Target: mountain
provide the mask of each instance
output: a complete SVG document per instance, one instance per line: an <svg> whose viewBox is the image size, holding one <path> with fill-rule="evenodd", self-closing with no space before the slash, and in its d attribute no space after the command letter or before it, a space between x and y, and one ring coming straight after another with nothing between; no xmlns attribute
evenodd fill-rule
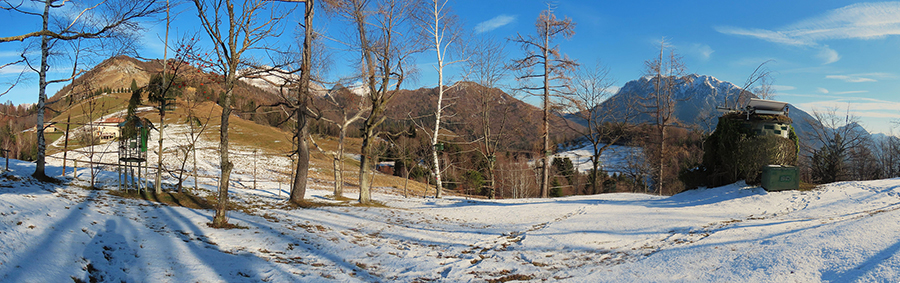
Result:
<svg viewBox="0 0 900 283"><path fill-rule="evenodd" d="M445 109L443 129L456 141L471 141L479 138L482 118L480 114L483 107L478 94L484 91L492 92L493 96L488 106L492 110L488 118L495 133L505 124L503 133L504 147L516 151L528 152L540 148L542 117L541 109L518 99L496 88L489 88L470 82L460 82L445 88ZM125 56L116 56L102 62L57 92L50 100L56 110L63 110L88 97L108 92L126 96L132 80L139 86L146 85L153 74L161 72L163 63L159 60L141 60ZM260 74L255 78L239 80L235 88L236 101L234 106L242 118L262 124L274 125L285 119L281 111L271 111L267 114L254 114L250 111L257 105L270 105L279 101L278 88L269 86L268 82L283 82L279 76ZM418 123L428 128L433 128L437 88L421 88L412 90L400 90L389 104L386 113L387 121L397 124L409 123L409 117L415 117ZM201 95L201 99L216 101L219 93L224 91L220 83L206 83L210 74L186 65L179 75L184 84L182 89L185 95ZM344 86L337 85L330 89L315 83L311 88L315 92L314 103L321 111L333 113L337 108L326 101L329 92L348 91L358 97L365 94L365 89L359 84ZM573 130L583 126L555 115L551 119L551 137L555 144L574 136Z"/></svg>
<svg viewBox="0 0 900 283"><path fill-rule="evenodd" d="M451 86L445 87L445 109L442 129L451 131L463 141L472 141L481 136L482 112L485 108L482 103L480 94L484 92L492 93L491 98L487 103L488 119L494 134L498 133L501 126L505 123L503 135L504 147L514 151L528 151L540 149L542 122L542 109L522 101L496 88L489 88L473 82L459 82ZM388 107L386 112L389 119L404 120L410 117L421 117L417 119L428 128L434 128L434 111L437 99L437 88L421 88L414 90L401 90ZM550 122L551 141L556 144L575 136L575 130L581 129L583 125L552 114Z"/></svg>
<svg viewBox="0 0 900 283"><path fill-rule="evenodd" d="M678 125L686 127L697 127L701 129L710 131L714 130L721 113L717 111L716 107L725 105L727 99L736 97L743 89L730 82L723 81L711 76L692 74L676 80L677 84L674 93L676 101L674 114ZM614 95L598 107L611 109L616 117L620 117L626 113L626 109L635 102L645 100L654 90L655 77L644 77L628 82ZM813 133L813 126L821 125L808 113L790 104L788 116L793 120L793 125L798 135L804 140L806 135ZM637 123L654 121L653 117L647 113L641 113L633 121ZM641 106L635 105L639 110Z"/></svg>
<svg viewBox="0 0 900 283"><path fill-rule="evenodd" d="M62 88L47 101L56 111L63 111L68 108L73 107L80 101L96 96L130 96L130 87L133 79L138 87L147 85L151 76L162 72L163 60L141 60L126 56L116 56L107 59L81 75ZM261 124L274 125L280 121L284 120L285 114L279 112L257 113L252 110L258 105L270 105L280 101L280 96L276 93L277 89L268 89L257 86L260 82L252 80L241 80L236 83L233 91L235 96L233 107L238 110L235 115ZM224 91L223 84L215 82L217 75L205 72L190 65L183 65L178 73L179 87L183 97L197 100L217 102ZM124 110L125 104L113 106ZM144 104L148 103L145 96Z"/></svg>

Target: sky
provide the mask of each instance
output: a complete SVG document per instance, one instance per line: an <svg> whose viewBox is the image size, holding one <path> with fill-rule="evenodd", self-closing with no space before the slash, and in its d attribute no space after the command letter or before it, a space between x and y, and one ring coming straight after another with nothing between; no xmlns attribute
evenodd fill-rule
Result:
<svg viewBox="0 0 900 283"><path fill-rule="evenodd" d="M599 62L609 68L617 87L642 76L643 63L657 55L660 40L664 38L683 59L689 73L709 75L741 86L759 64L766 62L776 91L775 99L788 102L808 112L835 110L857 116L870 132L900 132L892 121L900 119L900 69L900 28L900 2L801 1L552 1L557 17L569 17L576 23L575 34L569 39L557 39L560 50L583 65L592 66ZM475 37L491 37L503 40L519 34L534 34L534 22L547 3L543 1L485 0L453 0L449 5L466 31ZM438 83L433 66L434 56L432 51L417 56L418 76L404 84L405 88L434 87ZM160 22L147 22L140 51L142 57L161 58L161 37L164 29ZM32 78L0 98L17 103L36 103L36 79ZM174 26L178 35L190 35L200 31L191 5L181 5L181 13ZM10 36L38 26L35 21L0 10L0 21L20 23L0 31L0 36ZM327 17L320 13L316 25L337 39L346 36L344 23L335 17ZM14 60L23 47L17 43L1 43L0 62ZM14 78L16 68L0 69L0 87ZM522 56L523 51L509 42L505 48L510 60ZM445 84L461 79L460 67L449 68ZM330 76L344 76L353 68L333 67ZM331 65L340 66L348 61L338 59ZM54 84L49 95L63 86ZM53 68L61 77L65 68ZM531 103L539 103L535 98L524 98ZM286 35L294 33L286 28Z"/></svg>

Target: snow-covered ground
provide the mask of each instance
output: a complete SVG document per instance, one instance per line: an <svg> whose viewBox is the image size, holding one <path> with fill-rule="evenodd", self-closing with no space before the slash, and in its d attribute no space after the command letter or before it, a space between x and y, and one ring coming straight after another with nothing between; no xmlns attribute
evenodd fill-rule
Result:
<svg viewBox="0 0 900 283"><path fill-rule="evenodd" d="M402 198L381 188L373 196L388 207L329 206L307 209L285 207L286 187L280 191L275 183L261 183L258 190L235 185L231 199L254 207L245 212L230 211L230 222L248 228L226 230L208 228L214 211L165 206L141 200L120 199L102 190L87 190L80 186L40 183L27 177L35 169L31 163L10 160L11 172L0 174L0 282L67 282L73 280L111 282L419 282L430 281L457 282L518 279L539 281L614 282L704 281L709 282L899 282L900 273L900 179L829 184L811 191L770 192L740 183L717 188L693 190L669 197L625 193L545 199L487 200ZM314 181L307 198L327 203L328 185ZM114 183L115 174L103 172L100 183ZM47 174L60 175L61 167L50 165Z"/></svg>
<svg viewBox="0 0 900 283"><path fill-rule="evenodd" d="M612 145L600 155L600 167L609 174L618 173L622 173L628 165L628 159L641 160L641 148L617 145ZM569 149L564 149L560 152L552 156L555 158L569 158L572 162L576 170L580 172L589 172L593 167L590 157L593 155L593 145L587 142ZM602 147L606 145L601 143L597 146Z"/></svg>

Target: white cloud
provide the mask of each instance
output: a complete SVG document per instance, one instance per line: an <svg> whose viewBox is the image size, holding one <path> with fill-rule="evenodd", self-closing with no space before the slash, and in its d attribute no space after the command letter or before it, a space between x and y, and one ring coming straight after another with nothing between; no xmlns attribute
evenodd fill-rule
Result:
<svg viewBox="0 0 900 283"><path fill-rule="evenodd" d="M27 67L24 65L10 65L0 69L0 75L15 74L17 75L22 72L27 70Z"/></svg>
<svg viewBox="0 0 900 283"><path fill-rule="evenodd" d="M824 88L818 87L817 90L817 92L825 94L828 94L829 92L828 90Z"/></svg>
<svg viewBox="0 0 900 283"><path fill-rule="evenodd" d="M858 3L829 11L821 15L803 20L784 28L785 31L795 37L803 40L816 41L832 39L870 39L883 37L889 35L900 35L900 2L883 2L879 3Z"/></svg>
<svg viewBox="0 0 900 283"><path fill-rule="evenodd" d="M830 79L842 80L846 82L856 83L867 82L876 82L880 80L885 80L896 79L897 77L895 74L874 72L872 73L860 73L856 74L836 75L826 75L825 78Z"/></svg>
<svg viewBox="0 0 900 283"><path fill-rule="evenodd" d="M802 46L809 45L809 43L792 37L782 32L759 29L747 29L735 27L723 26L718 26L713 28L720 33L754 37L775 43Z"/></svg>
<svg viewBox="0 0 900 283"><path fill-rule="evenodd" d="M16 57L20 56L21 52L15 51L0 51L0 58L5 57Z"/></svg>
<svg viewBox="0 0 900 283"><path fill-rule="evenodd" d="M850 91L834 92L833 94L839 95L850 94L868 93L869 91L862 90L858 90L856 91Z"/></svg>
<svg viewBox="0 0 900 283"><path fill-rule="evenodd" d="M772 88L777 91L787 91L794 90L797 88L793 86L775 85L771 85Z"/></svg>
<svg viewBox="0 0 900 283"><path fill-rule="evenodd" d="M816 56L824 61L823 65L824 64L830 64L838 61L841 57L836 51L830 48L826 45L824 45L819 51L818 55Z"/></svg>
<svg viewBox="0 0 900 283"><path fill-rule="evenodd" d="M488 32L509 24L513 22L517 19L517 16L511 15L501 14L491 19L477 24L475 28L476 33L481 33Z"/></svg>
<svg viewBox="0 0 900 283"><path fill-rule="evenodd" d="M856 83L865 82L877 82L877 80L871 78L859 76L857 75L828 75L824 78L831 79L833 79L842 80L846 82Z"/></svg>
<svg viewBox="0 0 900 283"><path fill-rule="evenodd" d="M838 98L827 100L816 101L798 104L797 106L803 109L813 109L821 111L832 109L844 110L849 108L852 114L861 117L889 117L900 118L900 114L896 113L896 109L900 109L900 102L882 100L878 99L855 97L849 97L845 98Z"/></svg>
<svg viewBox="0 0 900 283"><path fill-rule="evenodd" d="M696 43L691 46L691 52L695 53L702 61L708 61L713 53L715 52L709 45L705 44L702 44Z"/></svg>
<svg viewBox="0 0 900 283"><path fill-rule="evenodd" d="M826 65L841 59L837 52L820 43L822 41L836 39L870 39L881 38L891 35L900 35L900 2L882 2L880 3L859 3L828 11L818 16L808 18L774 30L758 29L751 29L726 26L714 27L719 33L753 37L775 43L794 46L809 47L819 49L818 57L824 60Z"/></svg>
<svg viewBox="0 0 900 283"><path fill-rule="evenodd" d="M733 27L716 27L715 29L721 33L755 37L772 42L793 45L814 45L821 40L840 39L870 39L879 38L890 35L900 35L900 9L900 2L884 2L880 3L858 3L829 11L819 16L805 19L777 30L753 29L748 29Z"/></svg>

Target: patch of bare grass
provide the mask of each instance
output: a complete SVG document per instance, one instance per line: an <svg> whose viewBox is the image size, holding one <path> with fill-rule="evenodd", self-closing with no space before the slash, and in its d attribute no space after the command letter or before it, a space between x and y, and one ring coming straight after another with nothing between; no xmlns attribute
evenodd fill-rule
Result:
<svg viewBox="0 0 900 283"><path fill-rule="evenodd" d="M118 197L149 201L164 204L171 206L176 206L197 209L215 209L215 203L211 202L207 199L196 196L187 191L180 193L168 191L164 191L160 194L147 190L142 191L134 190L115 190L109 191L109 195L120 196Z"/></svg>

